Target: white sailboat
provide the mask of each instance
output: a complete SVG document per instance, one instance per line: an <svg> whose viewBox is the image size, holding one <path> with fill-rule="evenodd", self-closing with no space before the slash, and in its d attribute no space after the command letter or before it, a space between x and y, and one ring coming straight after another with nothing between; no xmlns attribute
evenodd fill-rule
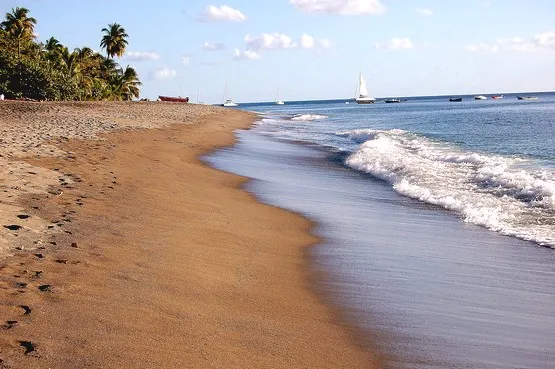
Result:
<svg viewBox="0 0 555 369"><path fill-rule="evenodd" d="M228 98L227 97L227 93L228 85L226 80L226 83L224 93L224 103L221 105L224 107L235 107L239 105L239 104L234 102L232 99Z"/></svg>
<svg viewBox="0 0 555 369"><path fill-rule="evenodd" d="M231 99L226 99L222 105L222 106L227 107L235 107L239 105L240 104L236 103Z"/></svg>
<svg viewBox="0 0 555 369"><path fill-rule="evenodd" d="M276 105L284 105L284 101L282 101L279 97L279 89L278 89L275 102Z"/></svg>
<svg viewBox="0 0 555 369"><path fill-rule="evenodd" d="M375 102L377 100L374 98L369 96L365 81L361 72L359 76L358 93L358 97L355 98L355 101L359 104L371 104Z"/></svg>

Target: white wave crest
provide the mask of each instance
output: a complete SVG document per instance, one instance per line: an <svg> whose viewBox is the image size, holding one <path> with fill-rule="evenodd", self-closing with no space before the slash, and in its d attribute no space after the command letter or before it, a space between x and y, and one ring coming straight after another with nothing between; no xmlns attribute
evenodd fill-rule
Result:
<svg viewBox="0 0 555 369"><path fill-rule="evenodd" d="M311 114L300 114L292 117L291 120L296 121L311 121L324 119L329 117L325 115Z"/></svg>
<svg viewBox="0 0 555 369"><path fill-rule="evenodd" d="M350 131L344 131L336 133L339 136L348 138L353 141L357 143L363 143L369 140L375 139L381 133L385 132L385 131L369 129L358 129ZM395 129L388 132L400 134L405 133L405 131L399 129Z"/></svg>
<svg viewBox="0 0 555 369"><path fill-rule="evenodd" d="M362 143L357 150L347 158L346 164L355 169L369 173L392 184L393 188L401 194L460 213L464 220L504 234L517 237L555 248L555 171L545 169L539 170L523 169L523 159L464 151L402 130L358 130L347 132L339 132L340 135Z"/></svg>

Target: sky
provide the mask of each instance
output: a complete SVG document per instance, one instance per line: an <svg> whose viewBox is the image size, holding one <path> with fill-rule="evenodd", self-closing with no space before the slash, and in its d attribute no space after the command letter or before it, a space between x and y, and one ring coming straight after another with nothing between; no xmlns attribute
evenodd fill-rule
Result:
<svg viewBox="0 0 555 369"><path fill-rule="evenodd" d="M555 91L555 0L549 0L271 0L168 0L154 1L132 0L0 0L0 13L4 14L15 7L26 7L37 21L35 29L37 39L42 42L53 36L70 49L87 46L100 51L101 29L114 22L121 24L129 35L127 53L118 61L122 66L131 65L137 70L142 82L141 97L156 99L158 95L189 96L192 102L220 103L227 97L239 102L303 100L345 98L354 97L359 73L363 74L372 97L387 97Z"/></svg>

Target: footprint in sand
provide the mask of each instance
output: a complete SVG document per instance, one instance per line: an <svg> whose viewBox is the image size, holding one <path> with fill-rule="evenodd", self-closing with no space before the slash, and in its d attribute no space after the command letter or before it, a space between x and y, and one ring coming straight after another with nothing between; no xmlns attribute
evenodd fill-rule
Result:
<svg viewBox="0 0 555 369"><path fill-rule="evenodd" d="M27 355L32 352L35 351L35 346L32 342L28 341L18 341L20 346L24 348L25 348L24 354Z"/></svg>
<svg viewBox="0 0 555 369"><path fill-rule="evenodd" d="M19 307L23 309L24 311L23 315L30 315L32 311L32 310L29 306L25 305L20 305Z"/></svg>
<svg viewBox="0 0 555 369"><path fill-rule="evenodd" d="M14 320L9 320L5 322L3 326L2 324L2 328L7 330L13 328L18 322Z"/></svg>
<svg viewBox="0 0 555 369"><path fill-rule="evenodd" d="M12 231L16 231L22 228L22 226L13 224L14 225L4 225L4 227Z"/></svg>
<svg viewBox="0 0 555 369"><path fill-rule="evenodd" d="M38 289L42 292L52 292L52 286L49 284L46 284L38 286Z"/></svg>

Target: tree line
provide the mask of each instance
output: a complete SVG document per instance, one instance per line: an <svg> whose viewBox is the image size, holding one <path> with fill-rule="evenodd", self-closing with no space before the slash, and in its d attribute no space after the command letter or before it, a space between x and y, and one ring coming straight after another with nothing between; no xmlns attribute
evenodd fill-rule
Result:
<svg viewBox="0 0 555 369"><path fill-rule="evenodd" d="M106 52L105 56L88 47L77 48L70 50L52 36L44 43L37 40L34 33L34 28L37 23L36 19L29 16L29 10L22 7L16 7L6 14L4 21L0 23L0 93L11 99L23 98L37 100L64 100L79 101L102 100L128 100L139 98L141 82L135 69L129 66L123 68L113 59L122 57L125 53L129 36L121 25L114 23L101 30L101 38L99 46Z"/></svg>

